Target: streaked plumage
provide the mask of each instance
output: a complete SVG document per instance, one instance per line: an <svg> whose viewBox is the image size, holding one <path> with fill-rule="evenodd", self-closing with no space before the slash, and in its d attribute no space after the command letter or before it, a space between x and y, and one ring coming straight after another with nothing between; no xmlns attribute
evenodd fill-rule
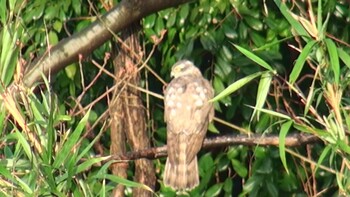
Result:
<svg viewBox="0 0 350 197"><path fill-rule="evenodd" d="M164 102L165 110L164 114L167 125L167 140L168 156L165 167L164 176L164 184L178 190L191 190L199 184L199 179L197 159L197 154L201 148L203 141L205 137L209 122L213 119L214 113L213 104L208 102L214 95L213 89L209 82L204 78L198 68L191 62L187 60L183 60L176 63L172 68L171 74L174 78L169 84L166 89Z"/></svg>

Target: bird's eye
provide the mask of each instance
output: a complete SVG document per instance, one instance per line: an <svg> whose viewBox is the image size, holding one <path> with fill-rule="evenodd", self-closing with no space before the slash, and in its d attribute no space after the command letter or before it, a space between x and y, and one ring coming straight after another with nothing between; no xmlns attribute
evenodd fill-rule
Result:
<svg viewBox="0 0 350 197"><path fill-rule="evenodd" d="M174 68L175 73L176 72L178 72L182 69L178 66Z"/></svg>

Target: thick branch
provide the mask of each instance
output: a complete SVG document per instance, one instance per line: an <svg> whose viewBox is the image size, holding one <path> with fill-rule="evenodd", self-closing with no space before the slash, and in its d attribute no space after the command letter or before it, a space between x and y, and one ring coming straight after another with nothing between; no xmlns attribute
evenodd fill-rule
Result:
<svg viewBox="0 0 350 197"><path fill-rule="evenodd" d="M28 87L32 87L37 82L41 81L41 72L46 76L50 74L54 74L68 65L78 60L80 55L83 57L87 55L107 41L112 37L112 32L119 32L134 22L150 14L167 8L172 7L191 1L192 0L124 0L114 8L81 32L77 33L70 37L61 41L56 45L47 53L29 65L24 76L24 84Z"/></svg>
<svg viewBox="0 0 350 197"><path fill-rule="evenodd" d="M231 145L262 146L278 146L280 141L279 136L275 135L253 135L249 136L245 135L231 135L229 136L221 136L213 138L209 138L205 139L203 146L204 149L208 149L212 148L223 147ZM167 146L162 146L133 152L129 152L124 155L112 156L111 159L116 160L133 160L143 158L147 158L152 159L159 158L167 156ZM317 136L313 135L299 134L289 134L285 139L285 147L294 147L313 143L320 142L320 140Z"/></svg>

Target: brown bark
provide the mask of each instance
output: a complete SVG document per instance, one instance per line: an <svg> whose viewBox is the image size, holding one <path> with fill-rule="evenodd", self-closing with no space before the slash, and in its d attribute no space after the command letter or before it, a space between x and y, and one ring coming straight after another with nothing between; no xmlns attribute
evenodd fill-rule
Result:
<svg viewBox="0 0 350 197"><path fill-rule="evenodd" d="M225 147L237 145L252 146L279 146L280 140L279 135L267 135L253 134L249 136L241 134L243 135L227 135L210 138L205 138L202 148L209 150L213 148ZM157 147L136 151L132 151L122 155L114 155L109 159L120 160L133 160L143 158L153 159L165 157L167 156L167 149L166 144L165 146ZM292 134L286 136L285 141L285 147L295 147L300 146L322 142L320 138L314 135L298 133ZM104 162L108 162L108 160Z"/></svg>
<svg viewBox="0 0 350 197"><path fill-rule="evenodd" d="M49 52L47 52L27 66L23 79L23 83L28 87L32 87L37 82L42 81L42 75L43 73L47 78L49 74L53 75L68 65L79 60L79 58L84 58L97 48L107 41L111 39L113 34L121 31L128 27L131 24L150 14L167 8L177 6L192 0L124 0L119 3L111 10L99 18L87 28L75 34L68 38L62 40L56 45L51 48Z"/></svg>
<svg viewBox="0 0 350 197"><path fill-rule="evenodd" d="M138 86L140 78L137 66L140 64L140 57L134 57L141 53L138 37L138 31L134 28L130 27L122 32L122 38L123 42L120 47L118 56L114 59L115 69L115 73L117 77L116 82L117 88L111 106L112 113L111 114L112 119L111 136L111 152L114 156L120 152L125 153L125 137L126 137L132 150L136 151L144 149L150 148L150 142L147 134L145 114L145 109L142 102L141 96L139 91L127 85L127 83ZM156 179L152 160L145 159L139 159L134 161L135 163L135 173L134 180L137 182L142 183L154 189ZM126 178L127 163L116 163L112 168L113 174ZM152 196L151 192L138 188L133 188L133 196ZM124 190L123 186L118 185L114 192L114 196L123 196Z"/></svg>

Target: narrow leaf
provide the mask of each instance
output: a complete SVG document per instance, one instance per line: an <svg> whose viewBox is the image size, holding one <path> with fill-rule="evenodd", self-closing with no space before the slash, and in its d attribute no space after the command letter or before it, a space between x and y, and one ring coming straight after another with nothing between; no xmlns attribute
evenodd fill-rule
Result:
<svg viewBox="0 0 350 197"><path fill-rule="evenodd" d="M337 48L338 54L343 63L349 68L350 68L350 55L341 48Z"/></svg>
<svg viewBox="0 0 350 197"><path fill-rule="evenodd" d="M76 160L77 162L81 160L82 157L83 159L83 156L89 152L98 139L100 139L101 135L105 132L103 132L105 128L105 123L104 123L101 128L100 131L96 137L91 141L89 145L85 147L79 155L78 155Z"/></svg>
<svg viewBox="0 0 350 197"><path fill-rule="evenodd" d="M86 123L87 123L90 112L90 109L86 114L81 120L76 128L73 132L68 138L68 140L66 141L61 149L58 153L56 159L53 164L54 168L58 168L66 159L71 153L72 149L76 143L77 143L82 132L85 127Z"/></svg>
<svg viewBox="0 0 350 197"><path fill-rule="evenodd" d="M288 174L289 174L289 172L286 159L285 150L285 142L286 136L289 130L293 123L293 122L294 121L290 120L282 124L280 131L279 138L279 150L281 161L284 167Z"/></svg>
<svg viewBox="0 0 350 197"><path fill-rule="evenodd" d="M303 37L301 38L305 38L305 37L309 38L310 36L304 28L300 23L300 22L295 19L292 15L285 3L282 3L281 0L274 0L275 3L280 10L283 15L291 25L296 31L298 35L302 35Z"/></svg>
<svg viewBox="0 0 350 197"><path fill-rule="evenodd" d="M231 94L245 85L255 78L263 74L263 72L258 72L243 78L235 82L230 85L224 90L208 102L213 102L222 99L222 98Z"/></svg>
<svg viewBox="0 0 350 197"><path fill-rule="evenodd" d="M268 70L272 72L275 72L269 64L259 57L253 53L244 48L237 45L233 44L237 49L247 57L259 65Z"/></svg>
<svg viewBox="0 0 350 197"><path fill-rule="evenodd" d="M266 109L259 108L255 108L254 106L247 105L247 106L257 110L271 115L277 117L288 120L292 119L290 117L281 113Z"/></svg>
<svg viewBox="0 0 350 197"><path fill-rule="evenodd" d="M153 190L147 186L146 185L131 181L114 175L104 174L99 174L95 176L94 177L94 178L99 179L107 179L112 181L116 183L124 185L128 187L137 187L142 188L149 191L153 192Z"/></svg>
<svg viewBox="0 0 350 197"><path fill-rule="evenodd" d="M30 161L32 160L33 156L31 149L31 148L28 142L23 135L23 134L16 129L17 131L15 133L16 139L17 137L18 142L21 146L26 154Z"/></svg>
<svg viewBox="0 0 350 197"><path fill-rule="evenodd" d="M106 160L110 158L110 156L105 156L107 157L91 158L78 165L77 169L75 173L77 173L77 174L87 170L93 165L102 161Z"/></svg>
<svg viewBox="0 0 350 197"><path fill-rule="evenodd" d="M313 41L308 42L300 54L289 77L289 82L292 86L296 80L299 76L301 71L308 56L311 50L316 43L318 41L313 40Z"/></svg>
<svg viewBox="0 0 350 197"><path fill-rule="evenodd" d="M331 145L327 145L323 150L320 156L319 157L318 161L317 162L316 169L315 167L315 172L316 172L318 168L322 163L327 156L328 156L329 152L331 149Z"/></svg>
<svg viewBox="0 0 350 197"><path fill-rule="evenodd" d="M335 44L331 39L326 38L325 41L328 50L330 61L330 65L334 75L334 80L336 84L339 84L340 76L340 71L339 58L336 45Z"/></svg>
<svg viewBox="0 0 350 197"><path fill-rule="evenodd" d="M253 112L251 120L252 119L253 119L257 111L257 117L259 120L260 114L256 109L264 108L263 107L270 88L272 77L271 73L270 72L266 72L262 74L259 84L258 88L256 104L255 107L256 107Z"/></svg>

